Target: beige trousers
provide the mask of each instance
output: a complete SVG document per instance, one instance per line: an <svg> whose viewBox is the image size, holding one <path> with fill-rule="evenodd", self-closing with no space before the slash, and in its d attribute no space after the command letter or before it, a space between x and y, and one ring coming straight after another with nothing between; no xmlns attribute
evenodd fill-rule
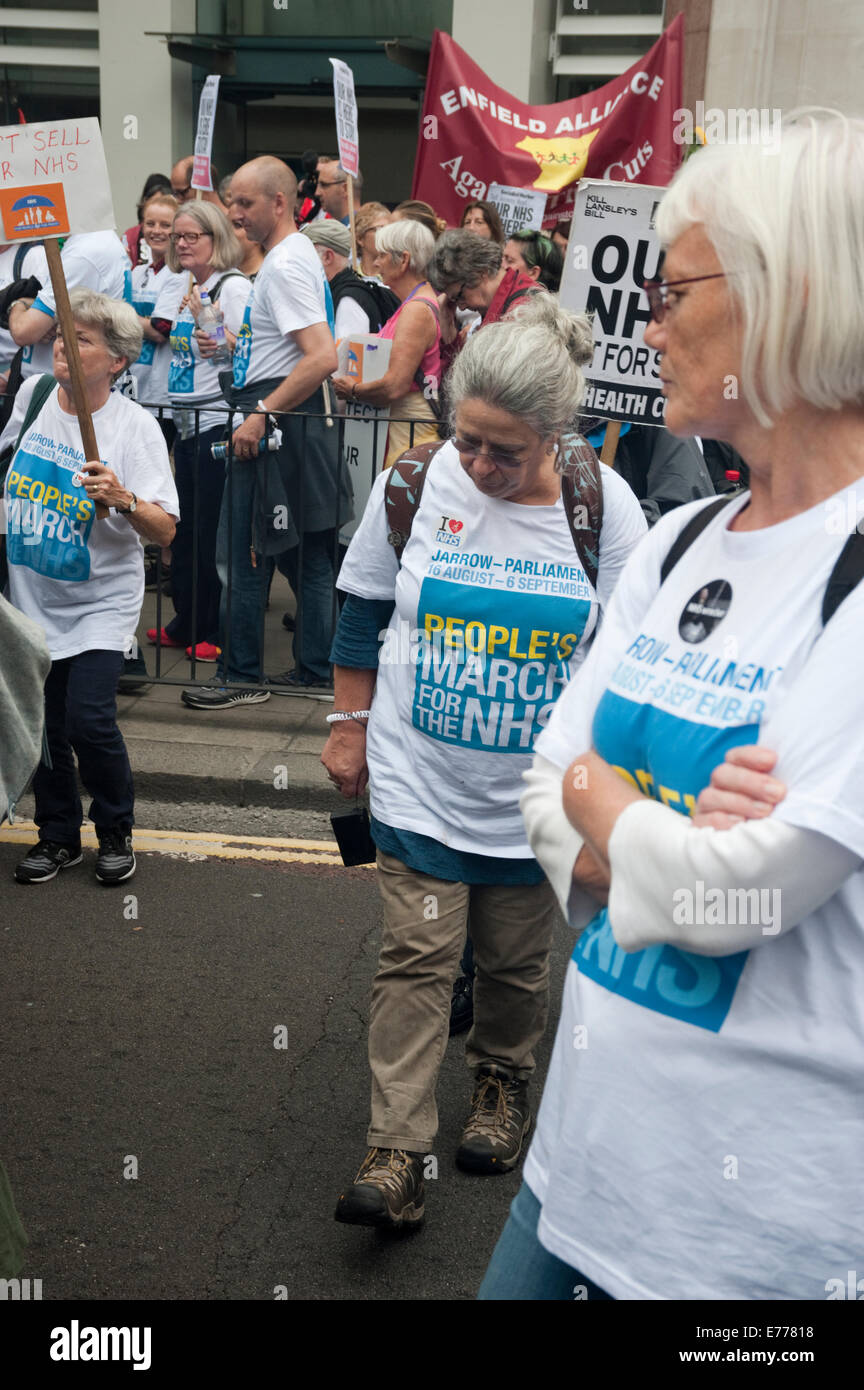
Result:
<svg viewBox="0 0 864 1390"><path fill-rule="evenodd" d="M473 886L441 880L411 870L399 860L379 851L376 861L384 914L382 945L371 999L369 1049L373 1085L368 1145L428 1153L438 1130L435 1084L448 1039L452 985L463 949L469 912L475 959L474 1024L466 1043L466 1062L470 1068L495 1063L522 1080L534 1071L533 1049L545 1031L548 1011L549 957L557 906L550 884Z"/></svg>

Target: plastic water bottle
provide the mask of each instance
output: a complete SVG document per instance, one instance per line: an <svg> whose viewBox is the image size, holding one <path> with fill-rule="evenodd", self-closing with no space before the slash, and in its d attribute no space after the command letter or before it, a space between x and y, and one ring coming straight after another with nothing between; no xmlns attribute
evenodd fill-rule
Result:
<svg viewBox="0 0 864 1390"><path fill-rule="evenodd" d="M201 309L195 325L205 333L216 345L218 351L208 360L217 365L226 365L230 363L233 355L227 346L223 315L218 306L212 303L206 290L200 288Z"/></svg>

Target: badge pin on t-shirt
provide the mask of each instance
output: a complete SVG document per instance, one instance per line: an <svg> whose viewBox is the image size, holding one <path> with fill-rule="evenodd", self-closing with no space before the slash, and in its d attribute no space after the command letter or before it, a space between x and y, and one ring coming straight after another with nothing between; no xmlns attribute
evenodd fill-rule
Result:
<svg viewBox="0 0 864 1390"><path fill-rule="evenodd" d="M683 640L691 644L696 644L705 640L727 614L731 604L732 592L731 584L725 580L719 579L704 585L692 595L683 609L679 622L679 634Z"/></svg>

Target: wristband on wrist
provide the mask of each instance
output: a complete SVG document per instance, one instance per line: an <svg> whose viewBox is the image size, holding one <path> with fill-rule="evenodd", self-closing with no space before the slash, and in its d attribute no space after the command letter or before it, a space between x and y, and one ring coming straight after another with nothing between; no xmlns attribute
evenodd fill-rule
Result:
<svg viewBox="0 0 864 1390"><path fill-rule="evenodd" d="M274 430L278 425L277 418L272 412L267 409L262 400L257 400L257 409L263 413L269 421Z"/></svg>
<svg viewBox="0 0 864 1390"><path fill-rule="evenodd" d="M357 385L356 381L352 384L351 393L351 398L357 401L356 391Z"/></svg>
<svg viewBox="0 0 864 1390"><path fill-rule="evenodd" d="M334 712L326 716L326 722L329 724L351 720L355 720L359 722L366 722L371 714L371 710L357 710L353 711L344 711Z"/></svg>

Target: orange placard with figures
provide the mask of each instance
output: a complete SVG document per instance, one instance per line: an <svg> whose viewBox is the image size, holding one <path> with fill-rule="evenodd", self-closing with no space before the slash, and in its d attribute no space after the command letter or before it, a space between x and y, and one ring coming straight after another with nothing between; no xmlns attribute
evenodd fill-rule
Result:
<svg viewBox="0 0 864 1390"><path fill-rule="evenodd" d="M0 190L0 218L3 226L4 240L10 242L42 236L64 236L69 234L70 228L63 183L37 184L29 189L19 187Z"/></svg>

